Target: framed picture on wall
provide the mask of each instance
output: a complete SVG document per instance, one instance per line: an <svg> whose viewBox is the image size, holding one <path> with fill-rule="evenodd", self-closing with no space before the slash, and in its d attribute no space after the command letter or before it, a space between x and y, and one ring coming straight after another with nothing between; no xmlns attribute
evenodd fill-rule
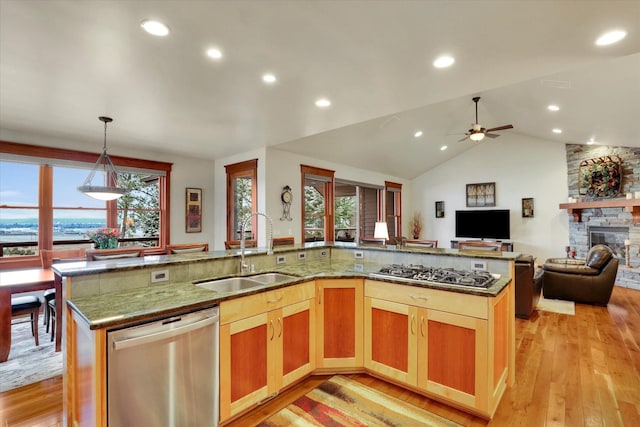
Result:
<svg viewBox="0 0 640 427"><path fill-rule="evenodd" d="M186 233L202 232L202 189L196 188L186 188Z"/></svg>
<svg viewBox="0 0 640 427"><path fill-rule="evenodd" d="M532 198L523 198L522 201L522 217L534 217L534 199Z"/></svg>
<svg viewBox="0 0 640 427"><path fill-rule="evenodd" d="M443 218L445 215L444 201L436 201L435 204L435 217L438 218Z"/></svg>
<svg viewBox="0 0 640 427"><path fill-rule="evenodd" d="M466 184L466 207L492 207L496 206L495 191L495 182L490 183L484 183Z"/></svg>

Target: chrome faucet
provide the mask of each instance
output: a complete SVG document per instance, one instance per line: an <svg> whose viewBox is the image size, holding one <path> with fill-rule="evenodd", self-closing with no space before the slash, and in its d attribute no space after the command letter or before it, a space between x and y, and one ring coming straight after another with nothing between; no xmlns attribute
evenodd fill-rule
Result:
<svg viewBox="0 0 640 427"><path fill-rule="evenodd" d="M264 216L269 223L269 237L267 243L267 255L273 255L273 224L272 220L269 216L264 213L260 212L253 212L246 218L241 227L240 246L241 252L240 273L243 274L249 272L249 266L245 262L245 229L247 225L253 216Z"/></svg>

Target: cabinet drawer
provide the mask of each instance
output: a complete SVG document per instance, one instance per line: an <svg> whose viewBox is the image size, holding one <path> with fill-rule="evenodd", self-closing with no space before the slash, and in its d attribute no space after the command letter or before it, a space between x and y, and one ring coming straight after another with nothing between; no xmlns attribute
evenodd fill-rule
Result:
<svg viewBox="0 0 640 427"><path fill-rule="evenodd" d="M268 311L313 298L315 295L315 285L314 281L266 291L252 295L221 302L220 307L220 323L224 324L259 314Z"/></svg>
<svg viewBox="0 0 640 427"><path fill-rule="evenodd" d="M483 319L488 319L488 308L487 297L452 292L407 285L402 285L385 282L381 282L367 279L365 282L365 297L369 297L391 301L409 305L465 315Z"/></svg>

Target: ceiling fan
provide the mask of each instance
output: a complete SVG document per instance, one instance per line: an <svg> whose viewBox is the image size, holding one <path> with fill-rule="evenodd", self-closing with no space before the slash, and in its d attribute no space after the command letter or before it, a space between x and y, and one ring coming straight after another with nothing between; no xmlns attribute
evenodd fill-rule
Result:
<svg viewBox="0 0 640 427"><path fill-rule="evenodd" d="M467 138L475 142L481 141L485 136L491 138L495 138L500 135L489 133L490 132L509 129L514 128L511 124L487 129L482 127L478 122L478 102L480 99L480 97L475 97L471 99L475 102L475 123L472 124L472 128L466 133L464 138L461 139L457 142L461 142L467 139Z"/></svg>

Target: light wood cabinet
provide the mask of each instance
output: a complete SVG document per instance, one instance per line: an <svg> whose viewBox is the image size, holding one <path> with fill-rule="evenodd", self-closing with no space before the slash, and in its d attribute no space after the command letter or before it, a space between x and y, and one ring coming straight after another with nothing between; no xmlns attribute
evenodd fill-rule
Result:
<svg viewBox="0 0 640 427"><path fill-rule="evenodd" d="M275 394L281 389L312 372L316 366L313 356L315 352L315 325L314 282L307 283L223 302L220 305L220 412L221 420L225 420L253 406Z"/></svg>
<svg viewBox="0 0 640 427"><path fill-rule="evenodd" d="M455 293L455 303L448 292L449 307L443 304L441 291L365 280L365 355L364 364L367 369L402 384L426 393L445 402L465 407L482 416L491 417L506 387L508 372L508 358L507 331L508 327L510 286L495 298Z"/></svg>
<svg viewBox="0 0 640 427"><path fill-rule="evenodd" d="M363 366L363 279L324 279L316 281L317 304L318 308L316 312L317 337L316 350L316 365L319 371L323 369L333 372L337 369L346 370Z"/></svg>

